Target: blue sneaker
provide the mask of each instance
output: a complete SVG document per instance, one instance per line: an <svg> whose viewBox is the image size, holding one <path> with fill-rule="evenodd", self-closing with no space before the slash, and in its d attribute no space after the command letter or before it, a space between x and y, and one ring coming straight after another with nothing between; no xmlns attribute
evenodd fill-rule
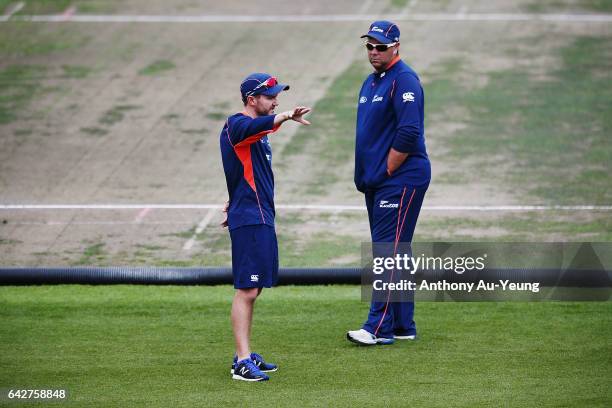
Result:
<svg viewBox="0 0 612 408"><path fill-rule="evenodd" d="M251 353L250 357L251 357L255 364L260 370L261 371L265 373L270 372L274 372L278 370L278 366L274 364L265 362L262 356L256 353Z"/></svg>
<svg viewBox="0 0 612 408"><path fill-rule="evenodd" d="M265 362L262 356L256 353L251 353L250 357L254 362L257 367L264 373L278 371L278 366L274 364ZM234 359L232 364L230 374L234 374L236 363L237 365L237 357L235 354Z"/></svg>
<svg viewBox="0 0 612 408"><path fill-rule="evenodd" d="M259 370L259 369L251 359L247 358L237 362L235 368L232 378L235 380L249 381L250 382L265 381L270 380L268 376Z"/></svg>

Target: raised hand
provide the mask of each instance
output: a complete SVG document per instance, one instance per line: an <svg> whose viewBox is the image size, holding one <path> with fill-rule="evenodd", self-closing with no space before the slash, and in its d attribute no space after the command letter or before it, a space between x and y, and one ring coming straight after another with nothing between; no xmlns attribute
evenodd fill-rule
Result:
<svg viewBox="0 0 612 408"><path fill-rule="evenodd" d="M304 125L310 125L311 123L307 120L303 118L303 116L310 112L312 108L302 106L298 106L291 112L290 119L291 119Z"/></svg>

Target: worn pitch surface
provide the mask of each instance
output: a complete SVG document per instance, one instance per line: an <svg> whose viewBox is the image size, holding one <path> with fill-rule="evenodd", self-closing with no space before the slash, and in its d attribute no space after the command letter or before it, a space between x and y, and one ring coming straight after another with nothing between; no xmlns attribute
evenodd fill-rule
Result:
<svg viewBox="0 0 612 408"><path fill-rule="evenodd" d="M352 185L352 120L342 113L332 97L342 92L343 100L356 101L361 80L369 69L359 37L367 28L366 22L205 23L2 23L0 29L4 40L0 62L6 94L21 96L4 103L0 157L0 203L5 204L131 204L164 203L222 204L227 197L218 150L218 133L226 116L241 109L237 85L251 71L269 71L293 87L281 96L279 111L301 103L316 107L310 118L317 127L314 137L290 123L272 137L278 203L362 205L362 198ZM535 176L518 184L507 175L526 165L524 159L503 147L493 153L476 149L463 153L452 144L484 113L473 109L461 96L494 87L500 72L519 72L534 84L547 83L561 64L560 52L580 38L609 38L610 23L558 22L450 22L401 21L402 34L401 56L421 74L428 97L427 141L433 165L433 181L424 205L575 204L606 204L607 194L592 202L583 202L597 196L566 195L557 200L529 193L548 183L563 189L564 180L553 180L531 160ZM0 253L3 265L145 264L166 265L228 265L228 235L217 227L221 214L207 210L1 210ZM308 6L274 1L258 2L246 7L240 2L214 2L199 6L194 2L131 1L106 3L99 10L111 14L310 15L356 14L401 16L413 13L457 13L582 12L587 2L571 2L539 10L529 2L450 1L438 2L309 2ZM609 239L610 225L605 213L519 213L439 212L423 211L416 239ZM317 266L355 264L359 256L359 242L369 239L365 213L326 213L280 210L277 230L285 242L281 262L299 265L300 256ZM492 130L482 144L487 145L521 120L520 103L516 114L491 115ZM461 84L453 90L444 89L444 80ZM337 256L322 253L327 245L337 249ZM325 143L338 139L346 142L334 147ZM544 223L534 228L533 220Z"/></svg>

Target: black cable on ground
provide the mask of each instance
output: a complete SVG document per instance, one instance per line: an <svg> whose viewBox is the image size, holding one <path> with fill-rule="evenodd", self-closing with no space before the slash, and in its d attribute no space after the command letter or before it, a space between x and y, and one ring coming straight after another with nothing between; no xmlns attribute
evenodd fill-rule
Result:
<svg viewBox="0 0 612 408"><path fill-rule="evenodd" d="M218 268L212 267L200 268L157 267L35 267L16 267L12 268L0 268L0 285L76 284L153 284L176 285L212 285L232 283L231 268ZM420 271L416 276L417 283L424 279L432 281L445 279L452 282L476 282L481 281L499 283L499 280L509 280L516 283L527 282L539 282L541 286L586 287L611 287L612 271L594 270L570 270L561 271L554 269L485 269L485 270L458 275L452 271ZM279 272L279 285L344 284L360 284L362 269L358 268L281 268Z"/></svg>

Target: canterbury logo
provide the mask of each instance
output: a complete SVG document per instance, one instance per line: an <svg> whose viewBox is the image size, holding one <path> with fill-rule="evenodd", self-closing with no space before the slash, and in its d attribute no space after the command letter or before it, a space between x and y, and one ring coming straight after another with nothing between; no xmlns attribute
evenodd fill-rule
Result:
<svg viewBox="0 0 612 408"><path fill-rule="evenodd" d="M405 92L407 93L403 93L402 98L404 103L405 102L414 102L415 99L414 94L413 92Z"/></svg>

